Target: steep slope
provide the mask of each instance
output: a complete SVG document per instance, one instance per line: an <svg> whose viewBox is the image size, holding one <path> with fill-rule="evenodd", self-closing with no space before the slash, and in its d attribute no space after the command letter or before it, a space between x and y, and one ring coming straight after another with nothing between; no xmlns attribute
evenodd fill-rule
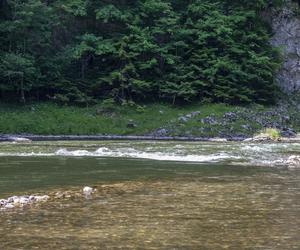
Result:
<svg viewBox="0 0 300 250"><path fill-rule="evenodd" d="M280 86L284 91L288 92L292 92L300 90L300 14L299 3L292 1L287 1L284 6L278 9L273 9L271 15L271 22L274 34L272 38L271 42L275 47L279 47L283 54L283 61L282 66L277 76L277 80Z"/></svg>

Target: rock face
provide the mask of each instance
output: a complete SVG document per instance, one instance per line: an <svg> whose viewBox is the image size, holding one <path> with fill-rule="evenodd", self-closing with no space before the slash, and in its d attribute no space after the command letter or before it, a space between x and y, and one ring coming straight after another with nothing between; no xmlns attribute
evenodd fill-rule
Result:
<svg viewBox="0 0 300 250"><path fill-rule="evenodd" d="M281 9L274 9L271 14L270 20L271 22L274 35L271 40L272 45L281 49L283 53L283 64L277 76L277 80L280 87L286 92L294 92L300 90L300 16L296 13L300 11L298 3L293 2L288 0L285 4Z"/></svg>

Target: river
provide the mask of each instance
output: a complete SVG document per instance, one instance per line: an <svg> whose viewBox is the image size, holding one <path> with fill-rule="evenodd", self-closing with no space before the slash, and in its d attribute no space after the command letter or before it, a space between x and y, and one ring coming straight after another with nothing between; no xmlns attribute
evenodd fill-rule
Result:
<svg viewBox="0 0 300 250"><path fill-rule="evenodd" d="M0 249L281 249L300 249L300 170L289 170L284 162L289 156L300 152L300 144L276 143L256 144L236 142L218 143L204 142L105 141L107 142L54 142L0 143L0 199L15 195L39 193L44 194L61 192L80 193L84 186L97 187L98 191L88 198L79 195L64 199L53 200L34 206L0 211Z"/></svg>

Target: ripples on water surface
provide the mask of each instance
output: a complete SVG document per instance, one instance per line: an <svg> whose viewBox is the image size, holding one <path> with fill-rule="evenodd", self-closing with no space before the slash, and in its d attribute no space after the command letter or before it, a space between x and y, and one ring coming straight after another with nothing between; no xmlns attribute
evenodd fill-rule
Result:
<svg viewBox="0 0 300 250"><path fill-rule="evenodd" d="M208 143L148 142L42 142L27 144L0 143L0 199L16 194L25 194L37 192L45 193L68 190L79 190L85 185L97 185L99 191L90 199L84 199L80 197L63 200L55 200L38 206L10 211L0 212L0 249L113 249L117 248L166 249L300 249L300 171L286 169L281 160L300 152L300 144L274 144Z"/></svg>

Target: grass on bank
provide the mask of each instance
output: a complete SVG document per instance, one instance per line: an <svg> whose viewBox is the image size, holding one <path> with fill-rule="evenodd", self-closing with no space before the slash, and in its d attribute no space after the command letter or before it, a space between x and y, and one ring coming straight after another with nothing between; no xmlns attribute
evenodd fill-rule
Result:
<svg viewBox="0 0 300 250"><path fill-rule="evenodd" d="M280 131L278 129L274 128L267 128L260 131L260 133L256 136L261 136L261 137L265 136L270 138L275 141L280 139L281 135L280 136Z"/></svg>
<svg viewBox="0 0 300 250"><path fill-rule="evenodd" d="M250 108L246 108L221 104L192 105L180 107L176 107L164 104L151 104L142 106L134 105L127 105L123 106L112 104L99 104L88 108L69 106L61 106L51 103L42 103L38 104L29 104L22 106L3 104L0 105L0 134L26 134L49 135L95 135L99 134L106 135L146 135L160 128L164 128L173 136L203 136L207 137L226 136L233 134L237 136L242 135L252 135L263 128L254 119L241 115L229 121L224 121L224 116L229 113L244 114L259 112L265 112L267 108L260 106L254 106ZM197 115L183 122L179 118L189 114L194 111L198 111ZM134 123L136 127L129 128L127 123ZM212 118L212 122L207 122L203 121L208 117ZM270 122L273 118L274 117L270 117Z"/></svg>
<svg viewBox="0 0 300 250"><path fill-rule="evenodd" d="M25 133L51 135L65 134L92 135L96 134L141 135L146 134L166 124L180 116L197 109L196 107L192 106L184 108L175 108L167 105L157 104L153 104L145 106L122 106L114 105L106 106L98 105L87 108L68 106L61 106L49 103L35 104L23 106L7 105L2 104L0 107L0 133ZM231 108L221 105L201 106L203 116L208 115L212 112L221 113ZM132 122L137 126L134 128L128 128L127 125Z"/></svg>

